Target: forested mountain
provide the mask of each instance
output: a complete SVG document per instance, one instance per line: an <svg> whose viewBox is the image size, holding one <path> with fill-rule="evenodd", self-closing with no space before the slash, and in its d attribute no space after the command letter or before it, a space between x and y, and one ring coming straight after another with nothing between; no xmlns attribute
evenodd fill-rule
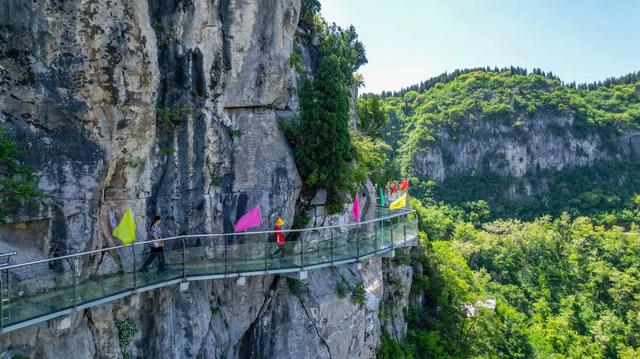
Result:
<svg viewBox="0 0 640 359"><path fill-rule="evenodd" d="M411 176L411 206L418 211L423 247L412 252L414 271L408 336L399 342L385 334L379 358L637 358L640 354L640 307L640 236L635 233L640 217L640 79L636 73L588 85L564 84L554 74L512 67L505 69L480 69L458 70L396 92L364 96L360 101L362 123L375 117L372 108L377 102L389 121L380 131L382 138L391 146L389 164L394 176Z"/></svg>
<svg viewBox="0 0 640 359"><path fill-rule="evenodd" d="M404 172L426 182L422 188L430 192L436 199L463 206L470 201L485 200L491 205L494 218L520 218L531 219L544 214L558 215L564 211L594 215L623 209L628 207L638 185L635 181L639 174L637 163L640 152L640 80L636 73L592 85L565 85L554 75L537 70L530 74L518 67L500 70L465 70L443 75L412 88L425 88L421 93L410 89L384 99L384 108L390 120L382 136L394 148L398 164Z"/></svg>

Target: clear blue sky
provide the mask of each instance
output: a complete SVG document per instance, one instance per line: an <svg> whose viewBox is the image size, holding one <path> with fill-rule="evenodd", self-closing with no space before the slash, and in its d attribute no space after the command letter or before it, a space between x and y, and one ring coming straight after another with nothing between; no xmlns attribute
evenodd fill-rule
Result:
<svg viewBox="0 0 640 359"><path fill-rule="evenodd" d="M365 78L365 88L360 92L379 92L383 90L397 90L446 71L477 66L519 66L531 69L537 67L546 71L551 70L566 82L591 82L640 70L640 0L376 0L321 0L323 16L330 22L335 22L343 27L353 24L366 48L369 63L360 69Z"/></svg>

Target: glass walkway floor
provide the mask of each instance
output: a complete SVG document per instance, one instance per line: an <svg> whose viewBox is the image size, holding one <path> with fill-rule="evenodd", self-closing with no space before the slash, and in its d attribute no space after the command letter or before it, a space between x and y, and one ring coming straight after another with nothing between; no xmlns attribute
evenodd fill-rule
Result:
<svg viewBox="0 0 640 359"><path fill-rule="evenodd" d="M149 255L150 242L143 242L25 263L13 264L0 269L0 329L4 333L127 296L153 289L188 281L258 275L302 272L319 268L356 262L372 256L386 254L398 247L412 246L417 243L417 217L413 210L389 211L383 208L374 219L355 224L282 231L286 236L286 243L282 247L275 244L273 231L220 234L192 235L164 238L165 267L161 270L157 260L143 272L141 266ZM100 263L108 260L112 263L109 270L100 269Z"/></svg>

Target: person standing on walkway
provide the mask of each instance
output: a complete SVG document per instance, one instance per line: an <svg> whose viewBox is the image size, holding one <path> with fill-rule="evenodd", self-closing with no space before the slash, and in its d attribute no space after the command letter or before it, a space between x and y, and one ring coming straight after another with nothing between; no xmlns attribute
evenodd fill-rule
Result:
<svg viewBox="0 0 640 359"><path fill-rule="evenodd" d="M161 228L160 230L161 217L155 216L152 223L149 228L148 236L148 240L156 241L151 243L151 250L149 256L143 265L140 271L147 271L148 267L158 258L159 262L159 266L158 271L165 271L164 242L165 241L161 241Z"/></svg>

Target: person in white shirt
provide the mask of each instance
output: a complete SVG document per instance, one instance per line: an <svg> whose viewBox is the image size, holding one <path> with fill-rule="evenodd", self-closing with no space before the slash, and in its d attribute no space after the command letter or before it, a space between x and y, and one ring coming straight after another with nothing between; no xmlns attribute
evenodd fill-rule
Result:
<svg viewBox="0 0 640 359"><path fill-rule="evenodd" d="M143 265L140 271L147 271L149 266L158 258L159 264L158 271L165 271L164 241L160 240L161 238L161 228L160 230L161 217L155 216L152 223L149 228L148 235L148 240L152 240L155 241L151 243L151 250L149 256Z"/></svg>

